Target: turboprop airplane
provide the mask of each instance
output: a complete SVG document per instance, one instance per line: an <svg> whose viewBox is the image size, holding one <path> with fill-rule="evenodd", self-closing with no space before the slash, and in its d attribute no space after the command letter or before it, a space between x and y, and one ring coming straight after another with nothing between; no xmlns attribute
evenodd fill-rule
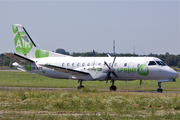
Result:
<svg viewBox="0 0 180 120"><path fill-rule="evenodd" d="M61 54L39 49L37 47L29 35L24 27L20 24L13 24L12 27L14 35L14 40L16 51L16 53L6 53L6 55L16 62L12 64L20 70L32 73L35 73L49 77L60 79L71 79L78 80L80 84L77 89L83 88L82 81L106 81L110 80L112 84L109 89L115 92L117 88L114 84L115 80L126 81L140 80L140 84L142 80L157 80L159 88L157 89L158 93L163 91L161 87L161 82L170 82L174 81L178 77L178 73L165 64L163 61L155 57L110 57L112 56L106 57L74 57Z"/></svg>

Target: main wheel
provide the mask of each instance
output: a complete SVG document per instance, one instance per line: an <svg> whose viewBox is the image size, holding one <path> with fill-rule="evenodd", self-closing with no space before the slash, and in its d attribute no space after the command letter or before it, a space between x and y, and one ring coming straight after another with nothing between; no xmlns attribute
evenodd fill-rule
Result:
<svg viewBox="0 0 180 120"><path fill-rule="evenodd" d="M111 86L110 87L110 91L116 91L117 89L117 87L113 85Z"/></svg>
<svg viewBox="0 0 180 120"><path fill-rule="evenodd" d="M84 86L78 86L77 90L78 89L84 88Z"/></svg>
<svg viewBox="0 0 180 120"><path fill-rule="evenodd" d="M158 88L157 91L158 92L162 93L163 91L163 90Z"/></svg>

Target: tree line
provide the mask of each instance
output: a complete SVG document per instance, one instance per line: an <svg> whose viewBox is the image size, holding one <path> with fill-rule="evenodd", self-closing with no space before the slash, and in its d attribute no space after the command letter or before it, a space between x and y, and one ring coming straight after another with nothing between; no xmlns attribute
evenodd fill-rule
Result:
<svg viewBox="0 0 180 120"><path fill-rule="evenodd" d="M178 55L174 55L167 52L163 55L164 54L157 55L159 54L153 54L151 53L147 55L141 55L135 54L125 53L127 54L121 53L117 53L114 55L113 53L99 53L94 51L96 50L91 51L93 52L84 52L86 53L74 52L72 53L71 56L76 57L80 57L78 56L85 57L107 57L107 54L108 54L113 57L114 56L116 55L118 57L126 57L124 56L131 57L131 56L136 57L142 56L149 57L156 57L160 59L165 62L168 66L171 66L180 68L180 54ZM14 61L12 60L4 54L0 54L0 66L6 66L13 67L12 65ZM58 49L54 52L59 53L66 55L71 55L69 54L71 53L67 52L63 49L58 48Z"/></svg>

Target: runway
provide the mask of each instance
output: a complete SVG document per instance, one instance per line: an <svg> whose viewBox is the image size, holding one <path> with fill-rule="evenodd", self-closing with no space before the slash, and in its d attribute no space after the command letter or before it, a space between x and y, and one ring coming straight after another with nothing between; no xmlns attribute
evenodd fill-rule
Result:
<svg viewBox="0 0 180 120"><path fill-rule="evenodd" d="M17 89L22 90L57 90L68 91L77 90L77 88L46 88L32 87L0 87L0 90L19 90ZM151 91L137 90L118 90L115 92L137 92L142 93L140 92L145 93L157 93L157 91ZM174 93L179 94L180 92L180 91L163 91L163 93ZM111 90L108 89L97 89L102 92L107 92Z"/></svg>

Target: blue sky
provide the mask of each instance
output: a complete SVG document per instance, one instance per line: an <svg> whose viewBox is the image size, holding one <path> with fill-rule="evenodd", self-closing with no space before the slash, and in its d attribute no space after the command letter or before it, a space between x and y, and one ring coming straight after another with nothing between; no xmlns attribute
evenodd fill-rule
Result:
<svg viewBox="0 0 180 120"><path fill-rule="evenodd" d="M133 0L124 1L119 1L0 1L0 27L1 25L0 34L0 38L1 42L0 47L0 53L7 52L15 52L15 49L11 24L22 24L26 29L35 43L39 48L51 51L54 51L58 48L62 48L71 53L74 52L88 52L94 50L98 52L113 52L113 40L116 40L116 53L132 53L135 45L136 54L150 54L148 53L164 54L168 52L176 55L180 53L180 38L179 9L180 2L177 0L168 1L158 0L139 1Z"/></svg>

